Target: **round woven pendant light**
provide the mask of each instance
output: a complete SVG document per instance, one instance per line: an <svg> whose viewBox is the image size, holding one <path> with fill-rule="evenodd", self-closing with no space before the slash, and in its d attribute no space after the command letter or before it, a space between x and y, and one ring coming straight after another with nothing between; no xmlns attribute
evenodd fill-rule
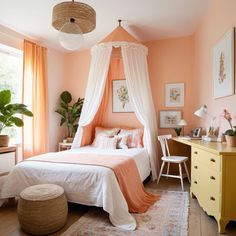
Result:
<svg viewBox="0 0 236 236"><path fill-rule="evenodd" d="M83 39L83 34L90 32L95 29L96 25L96 13L94 9L90 6L84 3L79 2L75 2L72 0L72 2L63 2L54 6L53 10L52 19L52 23L53 27L59 31L59 41L63 47L69 50L75 50L80 46ZM65 46L69 44L69 47Z"/></svg>

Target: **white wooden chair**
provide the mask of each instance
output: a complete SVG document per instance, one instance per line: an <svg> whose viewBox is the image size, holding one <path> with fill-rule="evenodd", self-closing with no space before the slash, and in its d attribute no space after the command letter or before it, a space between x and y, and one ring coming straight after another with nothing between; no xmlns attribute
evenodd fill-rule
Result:
<svg viewBox="0 0 236 236"><path fill-rule="evenodd" d="M163 176L175 178L179 178L181 181L182 191L184 191L183 182L183 177L185 177L185 175L183 175L182 170L181 164L183 163L185 168L186 174L189 181L190 183L190 179L188 170L186 164L187 159L188 161L188 157L184 156L171 156L169 150L168 143L168 139L172 139L172 135L161 135L163 136L158 136L158 139L160 142L163 155L161 159L162 159L162 163L160 173L157 182L158 185L161 176ZM170 163L178 164L179 166L179 175L170 175L169 173L169 169ZM167 170L166 174L163 174L163 170L165 165L166 162L167 164Z"/></svg>

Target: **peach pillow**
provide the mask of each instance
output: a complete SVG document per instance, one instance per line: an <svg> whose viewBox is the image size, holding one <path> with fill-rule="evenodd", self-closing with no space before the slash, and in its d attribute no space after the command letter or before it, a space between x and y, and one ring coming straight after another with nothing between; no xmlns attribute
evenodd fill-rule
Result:
<svg viewBox="0 0 236 236"><path fill-rule="evenodd" d="M142 143L143 135L143 128L138 128L140 129L131 129L127 130L125 129L121 129L121 130L119 134L120 135L128 135L127 142L128 149L129 148L142 148L143 146L143 141Z"/></svg>

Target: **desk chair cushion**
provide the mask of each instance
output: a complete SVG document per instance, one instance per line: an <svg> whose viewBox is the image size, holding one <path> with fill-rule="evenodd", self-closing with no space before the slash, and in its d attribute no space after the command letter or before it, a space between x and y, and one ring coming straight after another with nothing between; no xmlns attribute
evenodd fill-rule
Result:
<svg viewBox="0 0 236 236"><path fill-rule="evenodd" d="M173 163L180 163L184 162L188 160L188 157L182 156L164 156L160 159L163 161Z"/></svg>

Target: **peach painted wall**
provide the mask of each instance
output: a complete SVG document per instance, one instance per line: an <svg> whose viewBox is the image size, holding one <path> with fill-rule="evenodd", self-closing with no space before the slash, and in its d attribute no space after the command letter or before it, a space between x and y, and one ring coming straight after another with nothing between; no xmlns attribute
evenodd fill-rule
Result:
<svg viewBox="0 0 236 236"><path fill-rule="evenodd" d="M194 99L192 100L193 106L193 111L204 104L208 106L209 113L215 116L219 117L225 107L235 116L236 114L236 95L231 96L223 98L213 99L212 86L212 67L213 69L212 60L212 51L214 46L219 39L231 28L236 26L236 16L235 12L236 6L236 0L214 0L200 23L197 30L194 35L194 75L192 85L194 87L193 94ZM207 120L202 120L198 118L193 116L193 120L197 125L201 125L205 127L208 127L210 123L210 116ZM220 124L222 131L229 127L224 119L218 119L215 124L216 126ZM235 119L234 122L235 125Z"/></svg>
<svg viewBox="0 0 236 236"><path fill-rule="evenodd" d="M192 36L187 37L177 38L170 39L160 40L145 43L149 50L148 55L148 61L150 81L151 85L153 98L157 116L157 123L159 128L159 110L180 110L182 113L182 117L186 120L188 124L185 128L185 135L189 132L194 125L192 124L190 111L191 109L191 93L192 89L191 85L192 75L193 53L193 40ZM184 107L179 107L173 108L165 107L165 85L169 83L184 83L185 87L185 100ZM159 134L172 133L174 136L175 132L171 129L159 129Z"/></svg>

